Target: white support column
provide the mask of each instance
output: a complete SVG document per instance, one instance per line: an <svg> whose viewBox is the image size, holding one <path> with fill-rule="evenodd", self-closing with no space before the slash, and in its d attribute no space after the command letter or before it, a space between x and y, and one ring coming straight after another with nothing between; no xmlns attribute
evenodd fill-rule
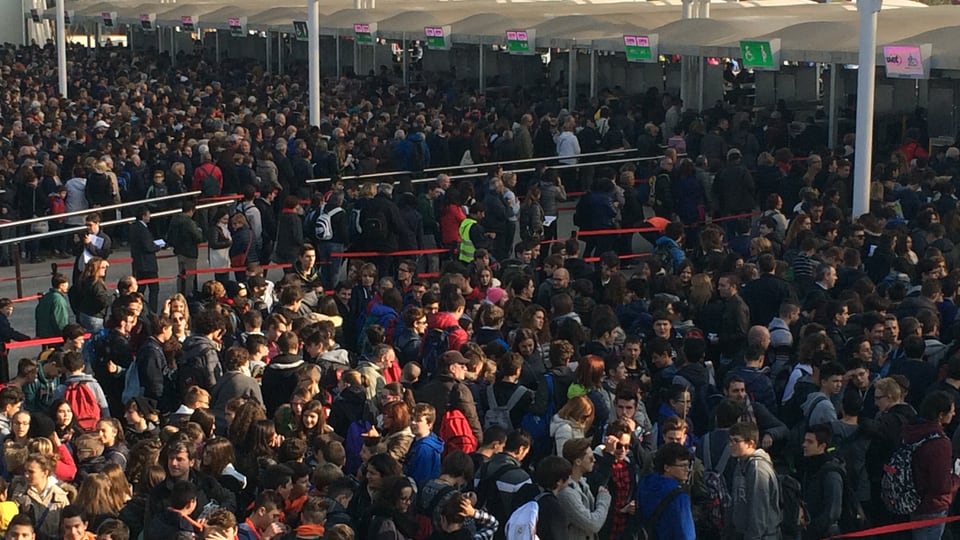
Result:
<svg viewBox="0 0 960 540"><path fill-rule="evenodd" d="M406 33L402 31L401 46L401 55L402 77L403 86L406 88L408 87L408 61L407 46Z"/></svg>
<svg viewBox="0 0 960 540"><path fill-rule="evenodd" d="M829 99L829 103L828 120L829 124L828 131L828 144L830 148L837 148L837 131L838 129L836 116L837 106L837 91L838 73L840 66L839 64L830 64Z"/></svg>
<svg viewBox="0 0 960 540"><path fill-rule="evenodd" d="M486 87L485 84L485 73L484 58L485 46L482 42L479 46L479 67L478 71L479 81L479 90L481 95L485 94Z"/></svg>
<svg viewBox="0 0 960 540"><path fill-rule="evenodd" d="M596 86L597 80L597 51L591 48L590 57L590 97L594 99L597 95L597 90Z"/></svg>
<svg viewBox="0 0 960 540"><path fill-rule="evenodd" d="M67 67L66 42L66 30L65 17L64 0L57 0L56 5L56 37L58 76L58 84L61 97L66 97L68 92Z"/></svg>
<svg viewBox="0 0 960 540"><path fill-rule="evenodd" d="M278 31L277 34L277 57L278 69L277 67L278 74L282 76L284 74L283 53L283 47L282 32Z"/></svg>
<svg viewBox="0 0 960 540"><path fill-rule="evenodd" d="M853 199L853 217L856 218L868 212L870 199L870 184L872 173L873 128L876 63L877 31L878 14L882 5L882 0L857 0L857 7L859 14L859 43L856 130L854 194Z"/></svg>
<svg viewBox="0 0 960 540"><path fill-rule="evenodd" d="M576 82L577 52L575 48L571 47L568 54L568 67L567 71L568 83L568 107L571 112L575 110L576 104Z"/></svg>
<svg viewBox="0 0 960 540"><path fill-rule="evenodd" d="M271 34L268 29L265 34L266 35L265 40L266 64L266 73L272 73L272 59Z"/></svg>
<svg viewBox="0 0 960 540"><path fill-rule="evenodd" d="M318 126L320 122L320 98L321 88L320 55L319 16L318 0L307 0L308 10L307 14L308 40L308 70L309 116L311 126ZM339 46L338 52L337 66L339 71Z"/></svg>

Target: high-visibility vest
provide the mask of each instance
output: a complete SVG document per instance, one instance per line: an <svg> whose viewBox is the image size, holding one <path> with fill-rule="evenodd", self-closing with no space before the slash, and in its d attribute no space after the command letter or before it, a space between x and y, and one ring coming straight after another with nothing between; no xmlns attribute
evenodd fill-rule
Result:
<svg viewBox="0 0 960 540"><path fill-rule="evenodd" d="M476 247L470 237L470 230L477 221L467 216L461 223L459 227L459 233L461 240L459 247L459 261L466 263L474 262Z"/></svg>

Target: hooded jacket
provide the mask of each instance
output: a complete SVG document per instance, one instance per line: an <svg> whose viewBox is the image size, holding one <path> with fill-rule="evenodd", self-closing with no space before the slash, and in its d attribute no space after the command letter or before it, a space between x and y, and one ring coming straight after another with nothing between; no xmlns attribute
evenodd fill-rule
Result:
<svg viewBox="0 0 960 540"><path fill-rule="evenodd" d="M558 414L554 414L551 420L549 428L549 433L555 443L555 455L563 456L563 447L566 442L572 439L579 438L583 438L585 434L583 429L575 425L569 419L561 418Z"/></svg>
<svg viewBox="0 0 960 540"><path fill-rule="evenodd" d="M960 478L953 473L952 447L950 439L944 433L943 427L938 421L930 422L918 417L917 422L905 426L902 431L902 440L904 444L913 444L933 433L939 433L943 436L928 441L919 446L913 454L913 472L917 490L921 498L921 502L915 513L917 515L931 514L948 510L960 485Z"/></svg>
<svg viewBox="0 0 960 540"><path fill-rule="evenodd" d="M838 525L842 509L842 502L844 490L843 464L836 459L831 453L804 459L802 486L802 497L807 506L807 510L810 521L804 533L804 538L818 539L827 537L840 532Z"/></svg>
<svg viewBox="0 0 960 540"><path fill-rule="evenodd" d="M424 486L430 480L436 478L440 475L441 455L444 445L442 440L435 434L431 432L428 436L415 439L408 450L404 473L414 480L418 486Z"/></svg>
<svg viewBox="0 0 960 540"><path fill-rule="evenodd" d="M218 345L212 339L205 335L196 334L187 337L183 344L182 354L178 363L178 377L182 391L193 383L209 391L213 389L222 374L222 369L219 356Z"/></svg>
<svg viewBox="0 0 960 540"><path fill-rule="evenodd" d="M283 354L274 358L269 365L265 368L261 382L261 388L265 406L267 410L268 417L272 417L277 408L288 401L296 386L298 379L298 368L304 364L302 357L289 354Z"/></svg>
<svg viewBox="0 0 960 540"><path fill-rule="evenodd" d="M468 341L469 337L465 330L459 327L459 321L451 312L439 312L428 317L428 329L444 329L450 327L458 327L450 333L448 338L449 344L448 350L458 350Z"/></svg>
<svg viewBox="0 0 960 540"><path fill-rule="evenodd" d="M571 479L567 486L558 493L558 498L569 521L567 539L572 540L596 540L598 533L604 524L611 505L611 496L609 492L602 492L595 496L585 478L581 478L575 481Z"/></svg>
<svg viewBox="0 0 960 540"><path fill-rule="evenodd" d="M83 373L68 375L57 388L53 396L54 400L61 399L64 397L67 387L74 382L87 385L93 393L101 410L101 418L108 418L110 415L105 393L97 380L90 375Z"/></svg>
<svg viewBox="0 0 960 540"><path fill-rule="evenodd" d="M657 540L694 540L696 537L689 493L682 490L665 508L655 524L656 536ZM644 477L639 484L639 514L645 518L649 518L660 504L679 484L677 480L654 472Z"/></svg>
<svg viewBox="0 0 960 540"><path fill-rule="evenodd" d="M743 540L773 539L778 538L781 520L780 495L780 486L770 457L763 449L756 449L754 453L739 460L735 469L731 493L732 501L729 520L736 532L743 535Z"/></svg>
<svg viewBox="0 0 960 540"><path fill-rule="evenodd" d="M819 391L809 393L801 407L805 419L807 419L807 425L825 424L829 424L838 419L836 409L829 397Z"/></svg>

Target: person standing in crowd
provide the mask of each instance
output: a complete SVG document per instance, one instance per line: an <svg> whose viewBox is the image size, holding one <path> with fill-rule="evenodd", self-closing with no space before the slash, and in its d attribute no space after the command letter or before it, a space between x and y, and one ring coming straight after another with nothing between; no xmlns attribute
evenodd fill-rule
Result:
<svg viewBox="0 0 960 540"><path fill-rule="evenodd" d="M39 300L35 312L35 334L37 338L48 337L57 337L61 335L64 327L70 322L70 307L67 295L69 284L66 275L58 273L52 277L50 290Z"/></svg>
<svg viewBox="0 0 960 540"><path fill-rule="evenodd" d="M181 212L172 217L165 235L166 244L170 246L177 257L177 291L184 296L192 296L198 294L197 283L197 275L191 272L196 271L199 255L199 245L204 239L203 232L194 219L196 204L193 200L185 200L181 206Z"/></svg>
<svg viewBox="0 0 960 540"><path fill-rule="evenodd" d="M748 422L739 422L731 427L729 431L730 455L738 461L734 474L731 492L732 502L726 520L733 533L744 538L767 539L778 539L781 523L780 492L780 485L768 453L758 447L759 432L755 424Z"/></svg>
<svg viewBox="0 0 960 540"><path fill-rule="evenodd" d="M139 208L137 212L137 219L130 225L129 232L130 250L133 261L132 266L134 276L139 280L156 280L159 276L159 270L156 253L165 247L165 242L161 239L155 239L149 228L151 214L148 208L144 206ZM152 313L158 313L159 283L152 281L147 284L148 294L148 307Z"/></svg>

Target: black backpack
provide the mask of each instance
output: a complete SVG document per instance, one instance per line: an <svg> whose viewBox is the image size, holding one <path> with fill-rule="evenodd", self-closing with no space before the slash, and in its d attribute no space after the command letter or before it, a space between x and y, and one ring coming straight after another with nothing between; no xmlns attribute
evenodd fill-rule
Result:
<svg viewBox="0 0 960 540"><path fill-rule="evenodd" d="M414 140L412 143L412 147L410 155L408 159L408 169L410 172L419 173L425 169L425 157L422 144L426 144L418 140Z"/></svg>
<svg viewBox="0 0 960 540"><path fill-rule="evenodd" d="M849 478L845 464L839 460L831 460L824 464L818 474L825 474L831 471L837 472L841 477L843 485L841 511L840 519L838 524L842 533L850 532L864 529L867 523L866 516L855 491L853 483Z"/></svg>
<svg viewBox="0 0 960 540"><path fill-rule="evenodd" d="M200 184L201 194L204 197L211 197L220 195L220 185L218 180L213 174L213 168L211 167L206 173Z"/></svg>
<svg viewBox="0 0 960 540"><path fill-rule="evenodd" d="M369 204L361 210L359 217L360 221L360 234L369 238L384 238L388 233L387 216L381 208Z"/></svg>
<svg viewBox="0 0 960 540"><path fill-rule="evenodd" d="M800 482L795 478L787 474L777 475L780 487L781 529L784 538L797 538L802 529L801 524L801 516L808 516L805 503L802 499L802 490Z"/></svg>

